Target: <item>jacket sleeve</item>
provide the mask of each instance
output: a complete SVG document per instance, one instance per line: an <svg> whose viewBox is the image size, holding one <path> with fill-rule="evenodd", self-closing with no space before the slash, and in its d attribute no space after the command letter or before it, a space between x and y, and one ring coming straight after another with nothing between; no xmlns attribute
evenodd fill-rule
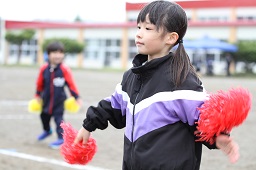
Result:
<svg viewBox="0 0 256 170"><path fill-rule="evenodd" d="M43 73L47 67L47 64L44 64L44 65L40 67L39 73L36 81L36 92L35 97L37 97L41 96L41 94L44 89L44 78Z"/></svg>
<svg viewBox="0 0 256 170"><path fill-rule="evenodd" d="M83 127L89 131L93 131L97 128L102 130L108 127L108 122L113 126L116 128L120 129L124 127L125 127L125 120L126 122L125 114L125 110L123 110L124 106L122 96L120 90L116 90L111 96L107 98L102 100L99 102L97 107L91 106L88 109L86 114L86 118L83 122ZM120 89L120 83L117 87L117 89Z"/></svg>
<svg viewBox="0 0 256 170"><path fill-rule="evenodd" d="M79 92L74 80L71 70L71 69L63 64L61 64L61 70L63 71L63 75L67 85L71 94L75 99L79 98Z"/></svg>
<svg viewBox="0 0 256 170"><path fill-rule="evenodd" d="M180 99L176 101L173 102L177 103L175 105L175 111L180 120L184 123L187 124L190 129L191 133L191 134L195 136L195 140L199 139L198 138L194 132L196 132L197 128L197 124L194 122L197 122L199 118L200 114L200 112L197 108L201 106L204 102L204 96L207 97L207 95L202 93L202 92L188 92L182 91L185 93L189 96L190 95L192 95L194 99L192 101L192 97L191 99L188 99L189 97L184 100L185 99ZM212 149L216 149L216 146L214 142L214 145L204 141L202 142L198 142L204 144L207 148ZM195 100L196 97L197 100Z"/></svg>
<svg viewBox="0 0 256 170"><path fill-rule="evenodd" d="M195 122L199 121L200 112L198 109L204 102L204 101L208 99L209 95L204 88L201 82L193 77L194 76L190 76L187 80L187 82L178 90L174 92L178 96L176 100L172 101L174 102L174 109L177 116L184 123L188 124L192 134L195 136L195 140L199 139L198 138L194 133L196 130L197 125ZM217 148L215 143L213 144L208 143L203 141L204 142L197 142L204 144L207 148L211 149L215 149ZM185 89L187 90L182 90Z"/></svg>

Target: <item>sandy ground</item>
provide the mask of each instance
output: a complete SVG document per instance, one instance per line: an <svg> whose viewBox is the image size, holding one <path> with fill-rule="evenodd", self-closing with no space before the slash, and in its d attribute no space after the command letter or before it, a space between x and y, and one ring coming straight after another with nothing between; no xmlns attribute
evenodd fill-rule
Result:
<svg viewBox="0 0 256 170"><path fill-rule="evenodd" d="M117 130L110 126L104 131L98 130L93 133L93 137L97 140L98 151L92 161L86 166L70 166L64 162L59 150L53 150L48 148L48 144L56 139L55 132L52 136L41 142L36 142L36 137L41 131L41 125L38 114L32 114L27 112L27 103L33 97L35 89L35 80L38 72L38 68L13 67L6 67L0 66L0 87L1 91L0 100L0 169L7 170L63 170L74 169L97 170L104 169L121 170L123 142L123 130ZM231 164L223 153L218 150L209 150L204 147L201 170L252 170L256 169L256 150L253 144L256 140L256 121L255 108L256 104L253 98L253 107L246 121L240 126L232 131L232 137L236 140L240 147L240 160L235 164ZM81 126L85 111L89 105L96 105L99 100L112 94L116 85L122 78L122 72L105 72L82 70L73 70L74 77L84 102L84 107L78 114L65 114L65 121L71 123L74 128L79 129ZM215 92L218 90L226 90L232 87L242 86L249 89L253 96L256 96L256 90L255 85L256 79L225 77L202 77L205 86L209 92ZM55 128L54 122L52 121L52 127Z"/></svg>

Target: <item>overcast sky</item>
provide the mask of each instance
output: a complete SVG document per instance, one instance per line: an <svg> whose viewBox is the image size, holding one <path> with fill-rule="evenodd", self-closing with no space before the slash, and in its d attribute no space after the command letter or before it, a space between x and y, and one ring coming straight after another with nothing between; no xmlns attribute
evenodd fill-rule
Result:
<svg viewBox="0 0 256 170"><path fill-rule="evenodd" d="M80 16L81 19L85 21L93 21L97 22L101 21L108 22L120 22L124 21L125 17L125 1L132 2L148 2L151 0L0 0L0 18L8 20L23 20L27 21L38 20L50 20L69 21L73 21L76 16Z"/></svg>

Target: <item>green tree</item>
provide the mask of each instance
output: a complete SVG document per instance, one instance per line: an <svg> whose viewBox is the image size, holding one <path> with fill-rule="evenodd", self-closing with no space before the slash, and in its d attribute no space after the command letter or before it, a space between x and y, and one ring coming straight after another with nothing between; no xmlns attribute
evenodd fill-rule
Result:
<svg viewBox="0 0 256 170"><path fill-rule="evenodd" d="M74 54L80 53L84 50L85 44L83 43L81 43L76 40L71 39L67 38L53 38L49 39L46 39L43 43L43 47L42 45L43 51L46 51L46 48L49 43L53 41L58 41L62 43L63 43L65 51L65 53Z"/></svg>
<svg viewBox="0 0 256 170"><path fill-rule="evenodd" d="M82 22L82 18L78 15L77 15L74 20L74 22Z"/></svg>
<svg viewBox="0 0 256 170"><path fill-rule="evenodd" d="M247 72L251 72L251 68L252 64L250 64L256 62L256 41L239 41L237 45L238 45L238 49L239 49L237 53L234 54L236 61L242 61L246 63L246 68Z"/></svg>
<svg viewBox="0 0 256 170"><path fill-rule="evenodd" d="M24 41L28 41L32 39L35 33L35 31L30 29L26 29L20 32L21 33L16 34L12 32L8 31L5 36L6 42L7 40L10 44L14 44L18 45L18 49L17 64L21 63L20 62L21 54L21 50L22 42Z"/></svg>

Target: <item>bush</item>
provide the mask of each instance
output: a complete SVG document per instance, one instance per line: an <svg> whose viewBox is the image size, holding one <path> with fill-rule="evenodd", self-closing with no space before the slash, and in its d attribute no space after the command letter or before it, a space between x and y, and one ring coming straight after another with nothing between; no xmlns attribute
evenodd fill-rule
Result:
<svg viewBox="0 0 256 170"><path fill-rule="evenodd" d="M14 44L21 45L23 41L32 39L35 33L35 31L33 30L28 29L24 30L18 34L16 34L12 32L8 31L5 36L5 39L12 44Z"/></svg>
<svg viewBox="0 0 256 170"><path fill-rule="evenodd" d="M43 46L43 51L46 51L46 48L49 43L54 41L58 41L62 43L63 43L65 51L64 51L65 53L74 54L80 53L84 50L85 44L83 43L81 43L75 40L66 38L50 38L52 39L48 39L44 41Z"/></svg>
<svg viewBox="0 0 256 170"><path fill-rule="evenodd" d="M239 50L238 51L235 55L236 60L239 61L252 62L256 62L256 41L239 41L238 46Z"/></svg>

